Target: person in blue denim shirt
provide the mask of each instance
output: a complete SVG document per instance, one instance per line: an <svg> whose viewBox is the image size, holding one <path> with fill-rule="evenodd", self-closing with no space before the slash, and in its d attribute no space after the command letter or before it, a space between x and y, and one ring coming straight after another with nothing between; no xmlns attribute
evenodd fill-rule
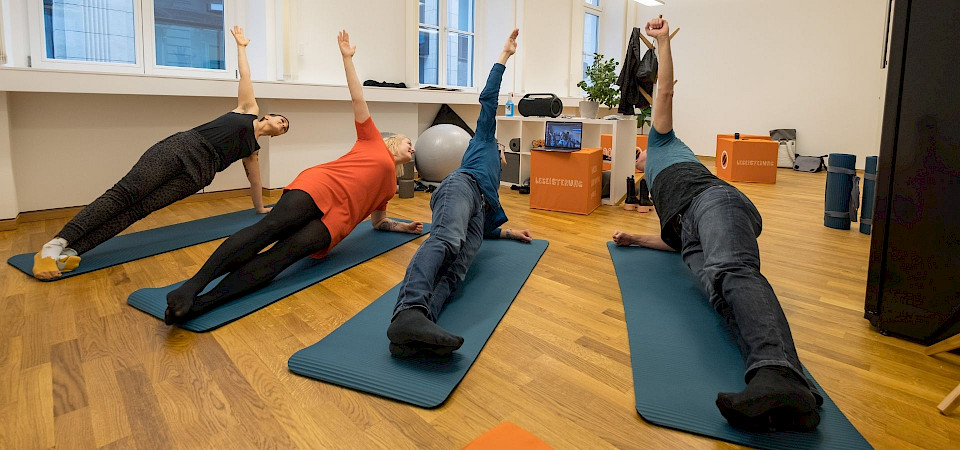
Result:
<svg viewBox="0 0 960 450"><path fill-rule="evenodd" d="M532 239L529 230L513 230L499 227L508 221L499 200L500 173L505 160L495 138L497 104L501 82L506 62L516 51L518 30L514 29L505 44L498 61L491 70L485 86L480 95L481 112L478 119L476 133L467 147L459 168L446 177L432 196L430 203L433 213L431 234L417 251L408 266L387 333L390 353L397 358L423 354L434 356L448 356L462 345L464 339L448 332L435 323L444 305L455 288L464 278L484 238L507 238L529 243Z"/></svg>
<svg viewBox="0 0 960 450"><path fill-rule="evenodd" d="M646 33L657 40L659 49L658 93L654 103L654 121L646 151L637 158L637 168L644 171L661 223L661 235L636 235L615 231L613 238L617 245L635 245L668 251L680 251L685 264L698 277L714 308L724 319L736 336L745 361L746 388L741 393L718 393L716 406L732 426L752 431L813 431L820 422L818 406L822 404L822 396L804 375L786 318L774 291L760 271L760 260L757 239L761 231L761 216L751 201L737 189L713 175L674 133L672 121L673 68L668 25L664 19L653 19L646 25Z"/></svg>

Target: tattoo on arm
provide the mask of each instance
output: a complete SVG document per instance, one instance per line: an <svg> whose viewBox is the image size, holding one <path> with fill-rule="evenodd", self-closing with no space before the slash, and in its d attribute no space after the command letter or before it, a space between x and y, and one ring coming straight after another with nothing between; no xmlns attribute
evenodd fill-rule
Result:
<svg viewBox="0 0 960 450"><path fill-rule="evenodd" d="M385 231L393 231L395 225L393 221L389 219L386 219L380 223L377 228L378 230Z"/></svg>

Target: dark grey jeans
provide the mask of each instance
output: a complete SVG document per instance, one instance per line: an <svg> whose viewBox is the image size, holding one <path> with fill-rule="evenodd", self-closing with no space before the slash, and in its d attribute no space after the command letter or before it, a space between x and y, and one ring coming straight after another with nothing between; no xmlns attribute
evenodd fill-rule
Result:
<svg viewBox="0 0 960 450"><path fill-rule="evenodd" d="M483 240L484 213L484 201L478 185L473 176L460 172L455 172L447 177L433 194L430 203L433 215L430 236L418 249L408 266L394 311L394 316L401 311L415 307L424 309L431 320L435 322L450 295L464 278Z"/></svg>
<svg viewBox="0 0 960 450"><path fill-rule="evenodd" d="M787 321L774 291L760 271L760 260L757 240L762 228L761 216L751 201L738 190L730 186L713 186L695 197L681 218L682 257L687 266L699 279L717 313L721 315L737 337L738 343L746 365L745 378L748 382L756 369L766 366L783 366L791 369L805 380Z"/></svg>

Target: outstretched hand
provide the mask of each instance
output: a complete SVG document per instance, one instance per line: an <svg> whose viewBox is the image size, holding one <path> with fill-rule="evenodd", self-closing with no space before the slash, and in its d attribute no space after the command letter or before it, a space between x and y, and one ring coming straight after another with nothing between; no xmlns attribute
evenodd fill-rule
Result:
<svg viewBox="0 0 960 450"><path fill-rule="evenodd" d="M235 39L238 46L243 47L247 46L251 40L245 38L244 33L242 28L238 26L234 26L231 30L231 32Z"/></svg>
<svg viewBox="0 0 960 450"><path fill-rule="evenodd" d="M341 30L338 34L338 43L341 54L345 57L353 57L356 51L356 46L350 46L349 33L345 30Z"/></svg>
<svg viewBox="0 0 960 450"><path fill-rule="evenodd" d="M423 230L423 223L418 221L414 221L409 223L401 224L402 230L408 233L416 234L420 234Z"/></svg>
<svg viewBox="0 0 960 450"><path fill-rule="evenodd" d="M612 237L614 241L617 246L629 246L634 244L634 242L631 235L623 232L619 230L615 230Z"/></svg>
<svg viewBox="0 0 960 450"><path fill-rule="evenodd" d="M654 38L658 38L665 37L669 36L669 25L667 21L661 18L656 18L651 20L646 24L645 31L647 35Z"/></svg>
<svg viewBox="0 0 960 450"><path fill-rule="evenodd" d="M511 239L526 243L530 243L533 239L531 235L529 230L508 230L507 237Z"/></svg>
<svg viewBox="0 0 960 450"><path fill-rule="evenodd" d="M510 55L514 55L517 49L517 44L516 39L520 30L515 28L511 33L505 43L503 50L502 51Z"/></svg>

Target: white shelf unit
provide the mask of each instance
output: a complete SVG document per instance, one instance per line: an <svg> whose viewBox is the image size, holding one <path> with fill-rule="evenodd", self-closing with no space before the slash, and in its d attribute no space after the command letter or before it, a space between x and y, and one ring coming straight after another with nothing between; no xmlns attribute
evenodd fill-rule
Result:
<svg viewBox="0 0 960 450"><path fill-rule="evenodd" d="M636 139L636 120L632 118L612 120L573 118L568 119L554 118L513 116L514 117L497 116L497 141L506 147L508 163L502 175L502 185L515 184L511 181L518 178L520 183L529 178L531 145L534 140L544 138L546 121L567 122L583 122L582 148L600 148L600 134L613 134L611 157L610 195L602 199L602 205L617 205L626 195L626 178L634 174ZM520 138L520 152L509 152L509 141L514 138ZM511 164L512 160L517 160L519 164Z"/></svg>

